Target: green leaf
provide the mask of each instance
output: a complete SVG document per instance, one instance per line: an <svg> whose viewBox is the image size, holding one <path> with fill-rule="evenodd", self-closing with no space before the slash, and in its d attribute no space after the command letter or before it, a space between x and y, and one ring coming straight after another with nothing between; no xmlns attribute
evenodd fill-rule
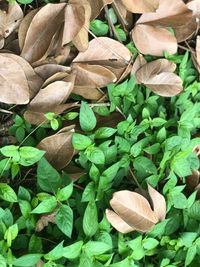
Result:
<svg viewBox="0 0 200 267"><path fill-rule="evenodd" d="M80 255L82 246L83 245L83 241L79 241L73 244L63 248L63 257L67 258L68 259L74 259L78 257Z"/></svg>
<svg viewBox="0 0 200 267"><path fill-rule="evenodd" d="M100 139L108 138L110 137L115 133L116 133L117 130L109 127L100 127L100 128L96 130L94 134L95 136L95 138Z"/></svg>
<svg viewBox="0 0 200 267"><path fill-rule="evenodd" d="M135 159L134 158L133 164L134 168L139 172L142 177L145 177L150 174L157 174L157 170L156 167L152 161L148 158L141 156L140 156Z"/></svg>
<svg viewBox="0 0 200 267"><path fill-rule="evenodd" d="M102 21L97 19L93 20L90 24L90 30L97 36L102 36L107 34L109 29L108 25Z"/></svg>
<svg viewBox="0 0 200 267"><path fill-rule="evenodd" d="M59 127L59 123L57 119L53 118L50 122L51 127L53 130L57 130Z"/></svg>
<svg viewBox="0 0 200 267"><path fill-rule="evenodd" d="M153 145L143 149L145 152L151 155L157 154L159 152L160 148L160 144L158 143L157 143L153 144Z"/></svg>
<svg viewBox="0 0 200 267"><path fill-rule="evenodd" d="M42 201L36 208L31 211L31 213L40 214L53 211L56 207L57 205L57 201L55 197L53 196L50 197Z"/></svg>
<svg viewBox="0 0 200 267"><path fill-rule="evenodd" d="M149 144L149 137L146 137L141 140L137 142L131 147L131 151L130 151L132 156L135 157L137 157L143 150L143 148Z"/></svg>
<svg viewBox="0 0 200 267"><path fill-rule="evenodd" d="M15 135L17 139L20 143L22 142L25 136L25 129L22 127L18 127L15 133Z"/></svg>
<svg viewBox="0 0 200 267"><path fill-rule="evenodd" d="M67 237L71 238L72 231L73 227L73 213L72 209L68 206L67 205L63 205L57 210L56 215L56 223L58 227Z"/></svg>
<svg viewBox="0 0 200 267"><path fill-rule="evenodd" d="M17 201L17 196L13 189L7 184L5 183L0 183L0 198L6 201L11 202L17 202L18 200Z"/></svg>
<svg viewBox="0 0 200 267"><path fill-rule="evenodd" d="M25 255L17 259L16 259L13 261L12 262L13 265L23 267L29 267L36 264L40 259L43 255L44 254L27 254L29 255Z"/></svg>
<svg viewBox="0 0 200 267"><path fill-rule="evenodd" d="M100 148L96 147L88 147L85 152L85 153L87 156L87 157L92 163L97 164L104 164L105 162L105 156L103 152Z"/></svg>
<svg viewBox="0 0 200 267"><path fill-rule="evenodd" d="M181 234L181 238L183 242L184 245L189 248L190 247L191 247L193 242L196 238L198 235L198 233L194 232L185 232Z"/></svg>
<svg viewBox="0 0 200 267"><path fill-rule="evenodd" d="M71 181L70 184L61 189L58 189L57 195L57 199L60 201L64 201L68 199L72 194L73 190L73 181Z"/></svg>
<svg viewBox="0 0 200 267"><path fill-rule="evenodd" d="M55 193L60 186L61 185L61 181L59 173L55 170L45 158L43 158L39 161L37 171L37 180L38 184L42 190L47 191L45 192Z"/></svg>
<svg viewBox="0 0 200 267"><path fill-rule="evenodd" d="M63 241L60 243L53 249L48 253L44 255L44 257L46 260L50 260L53 261L59 259L63 256L63 242L65 241Z"/></svg>
<svg viewBox="0 0 200 267"><path fill-rule="evenodd" d="M5 146L0 149L1 152L4 156L9 157L15 157L17 156L19 152L18 153L19 146L11 145L7 145L9 146Z"/></svg>
<svg viewBox="0 0 200 267"><path fill-rule="evenodd" d="M158 132L156 137L158 142L161 143L166 139L166 131L165 127L162 127Z"/></svg>
<svg viewBox="0 0 200 267"><path fill-rule="evenodd" d="M21 186L19 186L18 191L18 198L22 200L27 200L29 203L31 200L31 196L28 190L25 188Z"/></svg>
<svg viewBox="0 0 200 267"><path fill-rule="evenodd" d="M167 121L161 118L154 118L152 121L152 126L155 127L159 127L165 124Z"/></svg>
<svg viewBox="0 0 200 267"><path fill-rule="evenodd" d="M83 191L81 202L89 202L91 200L95 200L95 189L94 182L89 182L91 183L88 183L84 190L84 193Z"/></svg>
<svg viewBox="0 0 200 267"><path fill-rule="evenodd" d="M185 264L184 266L188 266L193 260L196 255L196 246L193 246L189 248L186 255Z"/></svg>
<svg viewBox="0 0 200 267"><path fill-rule="evenodd" d="M192 193L187 200L187 208L189 209L193 204L196 198L197 192L198 191L196 191Z"/></svg>
<svg viewBox="0 0 200 267"><path fill-rule="evenodd" d="M53 119L56 114L52 112L50 112L43 115L47 118L47 119L51 121L52 119L53 121Z"/></svg>
<svg viewBox="0 0 200 267"><path fill-rule="evenodd" d="M84 246L85 252L88 253L88 254L93 256L94 255L99 255L103 254L112 248L107 244L103 242L94 241L91 241L87 242Z"/></svg>
<svg viewBox="0 0 200 267"><path fill-rule="evenodd" d="M79 117L80 125L82 130L88 132L86 131L90 131L94 129L96 125L96 118L93 111L86 102L82 101L81 104L80 112Z"/></svg>
<svg viewBox="0 0 200 267"><path fill-rule="evenodd" d="M130 143L125 139L119 136L115 136L115 144L116 144L118 149L118 153L125 153L123 152L129 153L129 152L131 148Z"/></svg>
<svg viewBox="0 0 200 267"><path fill-rule="evenodd" d="M119 262L115 263L109 265L109 267L130 267L134 266L134 263L133 262L131 263L128 257L127 258Z"/></svg>
<svg viewBox="0 0 200 267"><path fill-rule="evenodd" d="M176 158L174 158L171 163L171 167L174 172L180 177L184 177L189 175L192 174L190 164L188 160L183 158L174 159Z"/></svg>
<svg viewBox="0 0 200 267"><path fill-rule="evenodd" d="M72 139L72 144L75 149L79 150L83 150L85 149L92 144L92 142L90 138L86 136L76 133L74 133Z"/></svg>
<svg viewBox="0 0 200 267"><path fill-rule="evenodd" d="M144 240L143 245L144 248L148 250L154 249L154 248L158 246L159 242L159 241L153 238L146 238L148 239Z"/></svg>
<svg viewBox="0 0 200 267"><path fill-rule="evenodd" d="M91 256L83 252L82 254L81 254L79 267L86 267L84 266L90 267L94 267L93 261L91 257L89 257Z"/></svg>
<svg viewBox="0 0 200 267"><path fill-rule="evenodd" d="M19 204L20 210L22 214L25 218L28 218L30 214L31 210L31 205L27 200L23 200L19 199Z"/></svg>
<svg viewBox="0 0 200 267"><path fill-rule="evenodd" d="M42 251L42 241L40 237L39 237L34 234L32 234L31 238L30 238L28 247L29 253L41 253Z"/></svg>
<svg viewBox="0 0 200 267"><path fill-rule="evenodd" d="M97 183L100 177L100 173L98 168L97 168L93 163L90 169L89 174L89 175L92 180L96 183Z"/></svg>
<svg viewBox="0 0 200 267"><path fill-rule="evenodd" d="M4 239L7 239L7 244L9 248L11 245L12 240L13 240L17 237L18 233L18 226L19 225L15 224L11 226L6 230L6 231L4 235Z"/></svg>
<svg viewBox="0 0 200 267"><path fill-rule="evenodd" d="M80 113L74 112L70 112L66 114L65 117L66 119L71 120L75 119L79 114Z"/></svg>
<svg viewBox="0 0 200 267"><path fill-rule="evenodd" d="M35 163L41 159L42 157L46 152L33 147L26 146L24 147L20 147L19 151L20 157L19 164L23 165L24 166L29 166Z"/></svg>
<svg viewBox="0 0 200 267"><path fill-rule="evenodd" d="M196 200L198 201L195 201L193 205L188 209L188 213L189 217L194 218L192 219L200 220L200 200Z"/></svg>
<svg viewBox="0 0 200 267"><path fill-rule="evenodd" d="M83 221L83 229L86 236L91 237L95 234L98 228L98 218L96 205L94 201L90 201L88 204L84 214Z"/></svg>
<svg viewBox="0 0 200 267"><path fill-rule="evenodd" d="M109 8L109 15L111 20L113 24L117 23L117 17L113 8Z"/></svg>
<svg viewBox="0 0 200 267"><path fill-rule="evenodd" d="M12 179L14 179L19 172L20 170L19 165L17 163L13 163L11 167L11 171Z"/></svg>

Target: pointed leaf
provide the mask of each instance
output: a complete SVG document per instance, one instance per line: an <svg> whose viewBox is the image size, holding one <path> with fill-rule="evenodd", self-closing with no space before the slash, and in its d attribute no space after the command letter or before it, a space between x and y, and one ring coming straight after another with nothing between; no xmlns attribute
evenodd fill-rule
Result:
<svg viewBox="0 0 200 267"><path fill-rule="evenodd" d="M129 1L131 0L121 0L124 5L130 12L135 13L142 13L151 12L155 12L159 5L159 0L141 0L139 1L135 0Z"/></svg>

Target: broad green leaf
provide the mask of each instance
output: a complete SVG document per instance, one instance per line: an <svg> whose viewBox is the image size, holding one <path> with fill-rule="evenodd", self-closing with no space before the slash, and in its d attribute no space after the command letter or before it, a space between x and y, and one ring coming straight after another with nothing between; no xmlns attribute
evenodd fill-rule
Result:
<svg viewBox="0 0 200 267"><path fill-rule="evenodd" d="M80 258L80 262L79 267L87 267L85 266L90 267L94 267L93 261L94 260L90 257L91 256L86 253L82 253Z"/></svg>
<svg viewBox="0 0 200 267"><path fill-rule="evenodd" d="M57 201L55 197L53 196L50 197L42 201L36 208L31 211L31 213L40 214L53 211L56 207L57 205Z"/></svg>
<svg viewBox="0 0 200 267"><path fill-rule="evenodd" d="M27 200L29 203L31 200L31 195L29 191L25 188L21 186L19 186L18 191L18 198L22 200Z"/></svg>
<svg viewBox="0 0 200 267"><path fill-rule="evenodd" d="M90 201L88 204L84 214L83 221L83 229L86 236L91 237L95 234L98 228L98 218L96 205L94 201Z"/></svg>
<svg viewBox="0 0 200 267"><path fill-rule="evenodd" d="M14 264L16 266L25 267L29 267L36 264L40 259L43 255L44 254L29 254L27 255L21 256L20 258L16 259L13 261L12 260L12 264Z"/></svg>
<svg viewBox="0 0 200 267"><path fill-rule="evenodd" d="M97 19L93 20L90 24L90 30L97 36L102 36L107 34L109 29L108 25L102 21Z"/></svg>
<svg viewBox="0 0 200 267"><path fill-rule="evenodd" d="M133 155L133 157L136 157L145 149L143 148L149 144L149 137L146 137L141 140L135 143L131 148L131 155Z"/></svg>
<svg viewBox="0 0 200 267"><path fill-rule="evenodd" d="M151 146L147 147L143 149L146 153L153 155L158 153L160 149L160 144L158 143L156 143Z"/></svg>
<svg viewBox="0 0 200 267"><path fill-rule="evenodd" d="M108 138L110 137L115 133L116 133L117 130L109 127L102 127L98 129L97 129L94 134L95 136L95 138L100 139Z"/></svg>
<svg viewBox="0 0 200 267"><path fill-rule="evenodd" d="M74 259L78 257L80 255L82 246L83 245L83 241L79 241L75 243L73 243L73 244L63 248L63 257L70 259Z"/></svg>
<svg viewBox="0 0 200 267"><path fill-rule="evenodd" d="M81 134L75 133L74 132L72 139L72 145L73 145L75 149L79 150L83 150L85 149L92 144L92 142L90 138Z"/></svg>
<svg viewBox="0 0 200 267"><path fill-rule="evenodd" d="M184 232L181 234L181 238L182 240L184 245L189 248L190 247L191 247L193 242L196 238L198 235L198 233L194 232Z"/></svg>
<svg viewBox="0 0 200 267"><path fill-rule="evenodd" d="M125 153L123 152L129 153L131 147L130 144L126 139L119 136L115 136L115 144L117 145L118 149L118 153Z"/></svg>
<svg viewBox="0 0 200 267"><path fill-rule="evenodd" d="M158 132L156 137L158 142L161 143L166 139L166 131L165 127L162 127Z"/></svg>
<svg viewBox="0 0 200 267"><path fill-rule="evenodd" d="M17 196L13 189L7 184L5 183L0 183L0 198L6 201L11 202L17 202L18 200L17 201Z"/></svg>
<svg viewBox="0 0 200 267"><path fill-rule="evenodd" d="M152 121L152 126L155 127L159 127L164 125L167 121L161 118L154 118Z"/></svg>
<svg viewBox="0 0 200 267"><path fill-rule="evenodd" d="M8 240L7 241L8 248L9 246L10 248L12 241L13 240L17 237L18 233L18 226L17 224L13 224L13 225L9 227L6 231L4 235L4 239Z"/></svg>
<svg viewBox="0 0 200 267"><path fill-rule="evenodd" d="M192 193L187 200L187 207L188 209L192 206L195 201L197 193L197 191L196 191Z"/></svg>
<svg viewBox="0 0 200 267"><path fill-rule="evenodd" d="M42 248L42 239L34 234L32 234L31 238L30 238L28 247L29 253L41 253L43 249Z"/></svg>
<svg viewBox="0 0 200 267"><path fill-rule="evenodd" d="M186 255L185 264L184 266L189 266L189 265L193 260L196 255L196 246L193 246L189 248Z"/></svg>
<svg viewBox="0 0 200 267"><path fill-rule="evenodd" d="M65 241L63 241L60 243L54 248L49 252L48 253L44 255L44 258L47 260L51 260L53 261L59 259L63 256L63 242Z"/></svg>
<svg viewBox="0 0 200 267"><path fill-rule="evenodd" d="M59 189L58 190L57 195L57 199L60 201L64 201L68 199L71 195L73 191L73 183L71 180L71 183L63 188Z"/></svg>
<svg viewBox="0 0 200 267"><path fill-rule="evenodd" d="M88 147L90 148L86 149L85 153L87 156L87 157L92 163L97 164L104 164L105 162L105 156L103 152L100 148L96 147L90 147L92 148Z"/></svg>
<svg viewBox="0 0 200 267"><path fill-rule="evenodd" d="M93 180L96 184L99 179L100 175L100 174L99 170L93 163L90 169L89 174L89 175L92 180Z"/></svg>
<svg viewBox="0 0 200 267"><path fill-rule="evenodd" d="M81 201L84 202L89 202L91 200L95 200L95 186L94 182L89 182L91 183L88 183L84 190L84 192L83 192Z"/></svg>
<svg viewBox="0 0 200 267"><path fill-rule="evenodd" d="M58 227L67 237L71 238L72 231L73 227L73 213L72 209L68 206L67 205L63 205L61 206L60 206L56 213L56 223Z"/></svg>
<svg viewBox="0 0 200 267"><path fill-rule="evenodd" d="M134 264L132 260L129 260L128 256L127 258L119 262L115 263L109 265L109 267L130 267L134 266Z"/></svg>
<svg viewBox="0 0 200 267"><path fill-rule="evenodd" d="M19 151L20 157L19 164L23 165L24 166L28 166L32 165L41 159L42 157L46 152L33 147L26 146L24 147L20 147Z"/></svg>
<svg viewBox="0 0 200 267"><path fill-rule="evenodd" d="M80 125L82 130L88 132L86 131L90 131L94 129L96 125L96 118L93 111L86 102L82 101L81 104L80 112L79 117Z"/></svg>
<svg viewBox="0 0 200 267"><path fill-rule="evenodd" d="M19 199L19 204L20 210L22 214L25 218L28 218L30 214L32 208L31 207L30 201L29 203L27 200L25 200Z"/></svg>
<svg viewBox="0 0 200 267"><path fill-rule="evenodd" d="M158 246L159 242L159 241L153 238L146 238L148 239L144 240L143 245L144 248L148 250L154 249L154 248Z"/></svg>
<svg viewBox="0 0 200 267"><path fill-rule="evenodd" d="M11 145L7 145L9 146L5 146L0 149L1 152L4 156L9 157L15 157L17 156L19 152L18 153L19 146Z"/></svg>
<svg viewBox="0 0 200 267"><path fill-rule="evenodd" d="M90 255L99 255L103 254L112 248L107 244L103 242L94 241L90 241L88 242L84 245L85 252Z"/></svg>
<svg viewBox="0 0 200 267"><path fill-rule="evenodd" d="M43 158L39 161L37 171L37 178L38 184L42 190L46 191L47 192L53 193L57 191L61 184L61 181L59 173L55 170L45 158Z"/></svg>
<svg viewBox="0 0 200 267"><path fill-rule="evenodd" d="M196 200L198 201L195 201L193 205L188 209L188 213L189 217L194 218L192 219L200 220L200 200Z"/></svg>

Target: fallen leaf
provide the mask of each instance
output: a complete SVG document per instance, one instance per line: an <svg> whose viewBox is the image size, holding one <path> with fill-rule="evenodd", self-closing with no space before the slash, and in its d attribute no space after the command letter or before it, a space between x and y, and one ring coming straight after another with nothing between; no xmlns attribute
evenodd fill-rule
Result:
<svg viewBox="0 0 200 267"><path fill-rule="evenodd" d="M89 88L86 86L81 86L76 85L73 89L73 93L81 96L85 98L85 99L96 100L100 99L100 98L105 94L103 93L99 90L98 89L89 87Z"/></svg>
<svg viewBox="0 0 200 267"><path fill-rule="evenodd" d="M142 13L151 12L155 12L159 5L159 0L139 0L141 1L133 0L121 0L121 1L123 4L130 12L135 13Z"/></svg>
<svg viewBox="0 0 200 267"><path fill-rule="evenodd" d="M44 81L50 77L58 72L65 72L69 73L71 72L71 68L66 66L55 64L46 64L39 66L33 69L35 70L35 71Z"/></svg>
<svg viewBox="0 0 200 267"><path fill-rule="evenodd" d="M109 209L106 209L106 217L107 219L116 230L120 232L126 234L124 233L128 233L134 231L135 229L130 226L116 214L116 213Z"/></svg>
<svg viewBox="0 0 200 267"><path fill-rule="evenodd" d="M191 169L192 173L192 174L186 177L186 188L191 192L193 192L195 188L199 183L199 171L197 170Z"/></svg>
<svg viewBox="0 0 200 267"><path fill-rule="evenodd" d="M200 0L195 0L191 1L187 3L187 7L193 11L193 16L195 17L199 17L200 15Z"/></svg>
<svg viewBox="0 0 200 267"><path fill-rule="evenodd" d="M151 229L158 221L155 214L152 210L148 202L145 198L138 194L127 190L123 190L114 193L113 197L110 202L111 207L112 207L117 214L130 226L137 230L137 231L146 232L150 231Z"/></svg>
<svg viewBox="0 0 200 267"><path fill-rule="evenodd" d="M29 89L26 77L24 72L20 65L14 60L8 57L7 57L0 55L0 92L1 90L0 98L0 102L6 103L9 104L27 104L29 101Z"/></svg>
<svg viewBox="0 0 200 267"><path fill-rule="evenodd" d="M198 35L196 39L196 57L198 65L200 65L200 36Z"/></svg>
<svg viewBox="0 0 200 267"><path fill-rule="evenodd" d="M7 38L15 29L17 29L23 17L23 12L21 8L17 2L15 0L13 4L13 2L9 2L7 8L6 6L6 10L2 9L0 9L0 48L4 47L3 46L4 40L1 39Z"/></svg>
<svg viewBox="0 0 200 267"><path fill-rule="evenodd" d="M21 55L23 57L28 61L32 63L38 60L43 57L49 47L51 40L61 24L63 20L65 3L53 4L49 3L41 8L33 18L28 29L25 40Z"/></svg>
<svg viewBox="0 0 200 267"><path fill-rule="evenodd" d="M145 24L153 26L172 27L176 26L185 25L190 20L192 16L192 12L186 5L182 0L160 0L159 7L154 13L146 13L141 16L137 22L137 24Z"/></svg>
<svg viewBox="0 0 200 267"><path fill-rule="evenodd" d="M37 148L46 151L45 156L45 157L55 169L60 170L64 168L71 160L74 154L74 148L72 144L72 142L73 130L64 132L63 128L62 131L50 136L45 138L38 144Z"/></svg>
<svg viewBox="0 0 200 267"><path fill-rule="evenodd" d="M85 170L73 165L67 165L67 166L63 168L63 172L64 171L69 175L70 179L74 181L74 182L78 180L80 178L85 174Z"/></svg>
<svg viewBox="0 0 200 267"><path fill-rule="evenodd" d="M196 18L194 17L192 17L190 21L186 24L179 26L173 28L174 32L176 38L178 43L181 42L182 42L188 39L196 32L198 28L198 23L197 25Z"/></svg>
<svg viewBox="0 0 200 267"><path fill-rule="evenodd" d="M58 72L54 74L53 75L46 79L42 86L42 88L43 88L56 81L60 81L64 79L65 78L71 74L64 72Z"/></svg>
<svg viewBox="0 0 200 267"><path fill-rule="evenodd" d="M137 71L138 70L144 65L148 62L146 61L142 54L139 54L135 60L132 67L131 72L131 77L133 74L134 76ZM139 83L136 78L135 83L137 84Z"/></svg>
<svg viewBox="0 0 200 267"><path fill-rule="evenodd" d="M157 217L159 221L163 221L165 219L166 215L166 202L164 196L162 195L156 190L148 184L148 191L150 196L153 203L153 208L154 212Z"/></svg>
<svg viewBox="0 0 200 267"><path fill-rule="evenodd" d="M163 56L165 51L168 51L171 55L177 52L177 41L175 37L167 30L163 28L158 28L148 25L141 24L137 24L134 28L132 32L132 38L135 45L139 52L143 54L148 54L156 56Z"/></svg>
<svg viewBox="0 0 200 267"><path fill-rule="evenodd" d="M78 4L69 4L65 7L64 16L65 16L64 27L62 43L62 46L72 41L74 38L79 32L84 25L85 23L85 9L82 5Z"/></svg>

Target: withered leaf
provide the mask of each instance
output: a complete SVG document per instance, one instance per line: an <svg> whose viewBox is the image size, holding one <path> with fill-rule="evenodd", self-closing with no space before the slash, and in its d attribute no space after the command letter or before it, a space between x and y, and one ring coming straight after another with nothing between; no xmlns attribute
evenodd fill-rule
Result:
<svg viewBox="0 0 200 267"><path fill-rule="evenodd" d="M150 196L153 203L153 208L154 212L156 215L159 221L163 221L165 219L166 215L166 202L164 196L162 195L156 190L148 184L148 191Z"/></svg>
<svg viewBox="0 0 200 267"><path fill-rule="evenodd" d="M74 181L74 182L78 180L79 178L85 174L85 171L82 169L74 165L67 165L67 166L63 168L63 172L64 171L69 175L70 179Z"/></svg>
<svg viewBox="0 0 200 267"><path fill-rule="evenodd" d="M130 226L116 214L116 213L109 209L106 209L106 217L107 219L116 230L120 232L126 234L124 233L128 233L134 231L135 229Z"/></svg>
<svg viewBox="0 0 200 267"><path fill-rule="evenodd" d="M135 60L132 67L131 72L131 77L133 74L134 76L137 71L138 70L144 65L147 63L147 62L143 56L142 54L139 54ZM139 83L136 78L135 82L136 84Z"/></svg>
<svg viewBox="0 0 200 267"><path fill-rule="evenodd" d="M199 183L199 171L197 170L191 169L192 173L192 174L186 177L186 188L190 191L192 192Z"/></svg>
<svg viewBox="0 0 200 267"><path fill-rule="evenodd" d="M7 57L0 55L0 92L1 90L0 98L0 102L6 103L9 104L27 104L29 101L30 94L29 93L29 89L26 77L24 72L20 65L14 60L8 57Z"/></svg>
<svg viewBox="0 0 200 267"><path fill-rule="evenodd" d="M58 72L54 74L53 75L46 79L42 86L42 88L43 88L56 81L60 81L67 77L67 76L71 74L64 72Z"/></svg>
<svg viewBox="0 0 200 267"><path fill-rule="evenodd" d="M139 1L135 0L129 1L131 0L121 0L121 1L123 4L130 12L135 13L142 13L151 12L155 12L159 5L159 0L141 0Z"/></svg>
<svg viewBox="0 0 200 267"><path fill-rule="evenodd" d="M3 47L3 43L2 39L5 38L7 38L19 25L23 17L23 12L21 8L17 2L15 0L14 4L13 2L9 2L7 11L0 9L0 47L1 49Z"/></svg>
<svg viewBox="0 0 200 267"><path fill-rule="evenodd" d="M101 98L104 94L99 90L98 89L85 86L81 86L75 85L72 92L75 94L79 95L85 98L86 99L97 100Z"/></svg>
<svg viewBox="0 0 200 267"><path fill-rule="evenodd" d="M67 73L71 72L71 68L70 67L62 66L64 65L52 64L46 64L39 66L35 68L34 69L37 74L45 81L47 79L58 72L67 72Z"/></svg>
<svg viewBox="0 0 200 267"><path fill-rule="evenodd" d="M111 206L118 215L130 226L139 231L144 232L150 231L153 226L158 222L158 220L155 214L152 210L147 200L142 196L134 192L132 192L127 190L123 190L114 193L110 203Z"/></svg>
<svg viewBox="0 0 200 267"><path fill-rule="evenodd" d="M61 24L63 20L65 3L53 4L49 3L40 9L34 17L31 22L27 32L24 44L22 51L21 56L31 63L36 61L43 57L49 47L51 40Z"/></svg>
<svg viewBox="0 0 200 267"><path fill-rule="evenodd" d="M99 15L105 4L110 4L114 1L112 0L88 0L89 4L90 2L91 10L91 16L90 20L92 21L94 19Z"/></svg>
<svg viewBox="0 0 200 267"><path fill-rule="evenodd" d="M134 28L132 32L132 38L134 42L136 47L139 51L140 53L144 54L148 54L156 56L163 56L165 51L168 51L171 55L177 52L177 41L175 37L167 30L163 28L159 28L148 25L141 24L137 24Z"/></svg>
<svg viewBox="0 0 200 267"><path fill-rule="evenodd" d="M137 22L137 24L147 24L153 26L171 27L178 26L186 24L190 20L192 16L192 12L186 5L182 0L160 0L159 7L154 13L146 13L141 16Z"/></svg>
<svg viewBox="0 0 200 267"><path fill-rule="evenodd" d="M198 65L200 66L200 36L198 35L196 39L196 57Z"/></svg>
<svg viewBox="0 0 200 267"><path fill-rule="evenodd" d="M45 151L46 151L45 156L45 157L52 165L52 166L58 170L63 169L71 160L73 156L75 151L73 147L72 142L73 130L64 132L62 128L62 132L59 132L55 134L45 138L38 144L37 148L41 149Z"/></svg>

